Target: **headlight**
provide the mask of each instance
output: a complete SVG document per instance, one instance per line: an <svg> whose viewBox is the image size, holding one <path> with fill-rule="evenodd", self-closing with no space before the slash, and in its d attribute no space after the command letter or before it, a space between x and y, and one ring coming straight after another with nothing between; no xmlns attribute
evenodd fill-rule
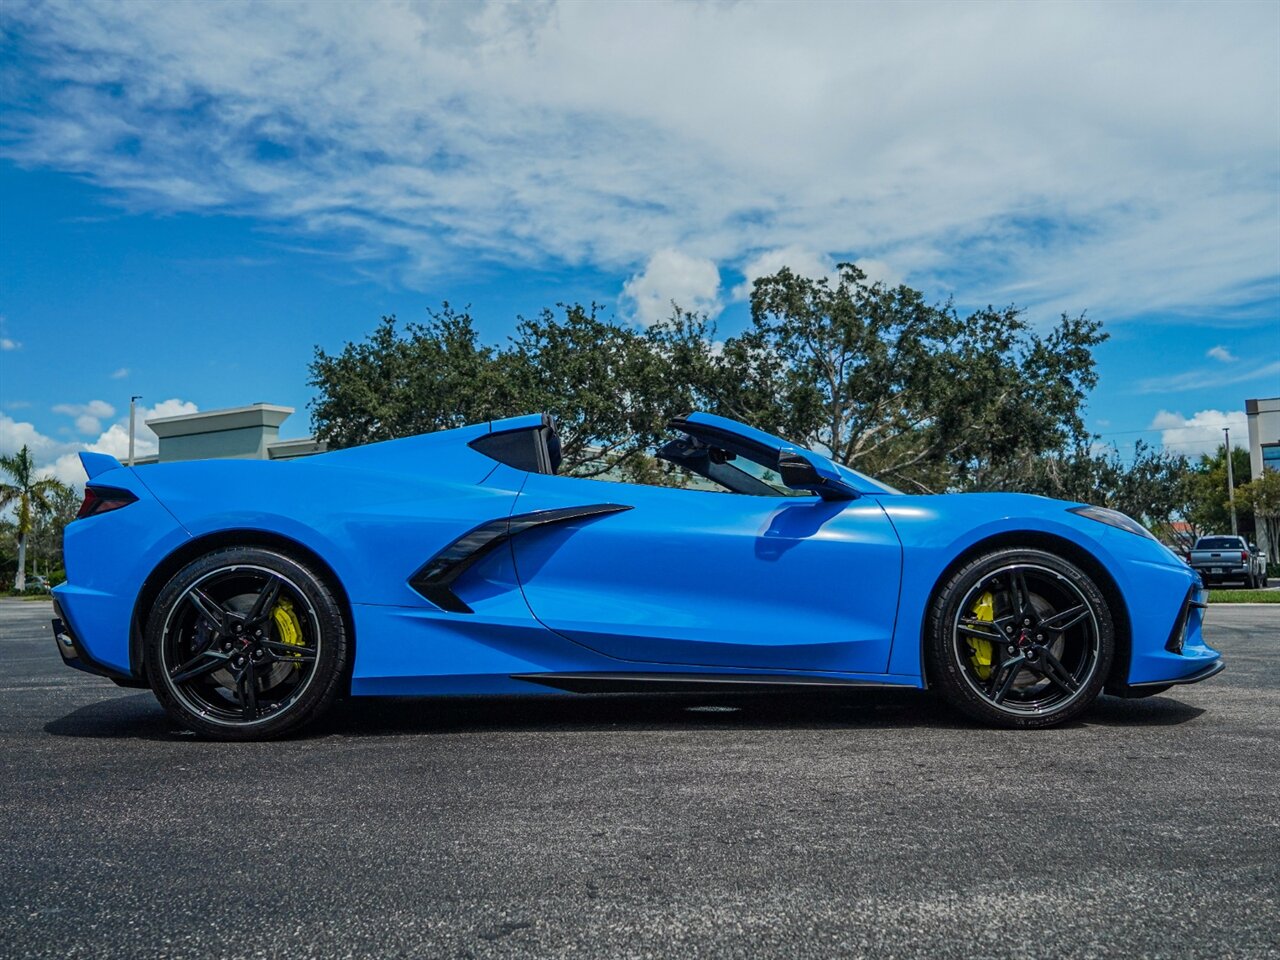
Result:
<svg viewBox="0 0 1280 960"><path fill-rule="evenodd" d="M1086 505L1070 508L1071 512L1152 540L1156 540L1153 534L1139 523L1123 513L1108 508Z"/></svg>

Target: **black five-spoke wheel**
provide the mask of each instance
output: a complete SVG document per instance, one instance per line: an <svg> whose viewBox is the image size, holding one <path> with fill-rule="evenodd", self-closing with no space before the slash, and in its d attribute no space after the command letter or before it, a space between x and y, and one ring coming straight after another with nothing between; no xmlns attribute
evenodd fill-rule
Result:
<svg viewBox="0 0 1280 960"><path fill-rule="evenodd" d="M333 699L346 662L347 644L340 608L323 580L305 566L283 554L259 548L240 548L218 551L197 559L175 575L159 596L148 621L146 658L148 675L159 699L176 719L199 732L224 739L255 739L280 735L317 716Z"/></svg>
<svg viewBox="0 0 1280 960"><path fill-rule="evenodd" d="M973 717L1009 726L1047 726L1071 720L1092 703L1105 684L1114 646L1114 625L1104 598L1096 584L1080 568L1058 556L1039 550L1000 550L975 559L956 572L940 590L932 606L926 651L930 678L949 701Z"/></svg>

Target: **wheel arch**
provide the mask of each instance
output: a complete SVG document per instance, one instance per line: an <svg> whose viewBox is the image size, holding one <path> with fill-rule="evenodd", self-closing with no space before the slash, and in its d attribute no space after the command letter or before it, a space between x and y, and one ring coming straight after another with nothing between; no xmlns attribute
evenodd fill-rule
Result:
<svg viewBox="0 0 1280 960"><path fill-rule="evenodd" d="M214 550L232 547L258 547L278 551L314 568L332 590L340 608L351 652L343 681L343 692L349 691L356 642L353 611L347 591L331 564L312 548L290 537L270 531L246 528L222 530L195 537L185 542L163 558L145 579L135 601L130 630L130 670L136 676L146 681L142 647L146 622L157 598L164 587L175 574L190 562Z"/></svg>
<svg viewBox="0 0 1280 960"><path fill-rule="evenodd" d="M1032 530L1014 530L997 533L979 540L965 548L945 567L930 589L927 609L931 606L939 591L957 570L976 556L998 549L1015 548L1033 548L1055 553L1079 567L1092 578L1103 594L1115 624L1115 648L1107 683L1108 687L1126 684L1129 671L1132 640L1130 617L1122 592L1107 567L1090 551L1070 539L1048 532ZM927 616L922 623L920 640L921 670L925 686L929 685L925 652L929 622Z"/></svg>

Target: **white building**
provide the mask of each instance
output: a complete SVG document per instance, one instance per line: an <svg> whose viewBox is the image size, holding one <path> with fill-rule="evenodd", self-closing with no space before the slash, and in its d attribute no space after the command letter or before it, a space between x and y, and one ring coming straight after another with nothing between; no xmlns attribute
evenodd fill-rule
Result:
<svg viewBox="0 0 1280 960"><path fill-rule="evenodd" d="M278 438L280 425L294 412L294 408L263 403L147 420L146 424L159 438L159 455L136 458L138 464L220 458L253 459L288 459L324 452L326 444L309 437L283 441Z"/></svg>
<svg viewBox="0 0 1280 960"><path fill-rule="evenodd" d="M1264 470L1280 471L1280 396L1271 398L1246 400L1245 407L1247 416L1251 474L1254 479L1261 477ZM1259 547L1273 563L1280 562L1280 544L1270 544L1265 525L1259 521L1256 534Z"/></svg>

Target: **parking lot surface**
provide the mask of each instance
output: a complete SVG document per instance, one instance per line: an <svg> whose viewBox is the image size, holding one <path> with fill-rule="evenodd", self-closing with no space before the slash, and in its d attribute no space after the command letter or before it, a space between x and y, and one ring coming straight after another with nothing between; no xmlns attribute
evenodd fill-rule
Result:
<svg viewBox="0 0 1280 960"><path fill-rule="evenodd" d="M219 957L325 956L820 957L1280 957L1280 607L1212 607L1205 633L1230 661L1219 678L1142 701L1103 699L1080 723L1048 732L1008 732L975 727L920 693L694 699L621 697L347 702L310 736L285 742L235 745L200 742L176 729L150 695L63 668L50 640L48 603L0 601L0 955Z"/></svg>

